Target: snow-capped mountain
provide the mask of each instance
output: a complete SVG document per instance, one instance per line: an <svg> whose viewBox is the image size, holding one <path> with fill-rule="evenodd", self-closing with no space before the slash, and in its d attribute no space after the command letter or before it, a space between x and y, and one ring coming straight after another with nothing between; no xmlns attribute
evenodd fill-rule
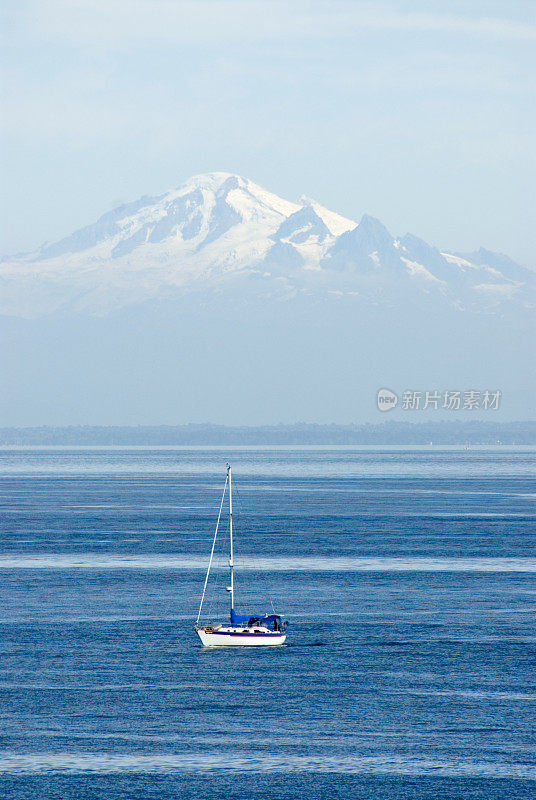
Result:
<svg viewBox="0 0 536 800"><path fill-rule="evenodd" d="M346 296L356 303L396 305L401 302L426 303L434 302L460 309L486 311L512 304L522 308L533 304L535 275L504 256L483 250L466 255L440 251L411 234L395 239L380 221L366 215L358 223L345 218L302 196L297 203L287 201L242 177L221 172L195 176L178 188L156 197L143 197L103 215L97 222L35 252L0 262L1 314L30 318L60 313L105 316L128 306L177 298L192 292L234 291L240 296L252 295L275 298Z"/></svg>
<svg viewBox="0 0 536 800"><path fill-rule="evenodd" d="M304 197L291 203L247 180L224 172L195 176L179 188L156 197L145 197L104 214L97 222L35 252L0 261L0 284L3 390L0 394L0 414L6 425L215 421L238 425L281 420L347 421L372 419L377 389L486 389L503 391L505 419L525 418L527 406L535 392L527 365L534 361L534 274L504 256L481 249L472 255L438 250L415 236L394 237L379 220L366 215L357 224Z"/></svg>

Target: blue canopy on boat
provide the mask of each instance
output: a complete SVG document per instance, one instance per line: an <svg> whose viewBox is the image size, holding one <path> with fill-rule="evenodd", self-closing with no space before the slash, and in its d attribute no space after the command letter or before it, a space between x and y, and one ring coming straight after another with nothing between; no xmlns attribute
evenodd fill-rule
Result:
<svg viewBox="0 0 536 800"><path fill-rule="evenodd" d="M268 615L257 615L253 614L247 615L238 614L231 608L231 625L246 625L255 622L266 625L273 624L276 620L280 620L281 616L276 614Z"/></svg>

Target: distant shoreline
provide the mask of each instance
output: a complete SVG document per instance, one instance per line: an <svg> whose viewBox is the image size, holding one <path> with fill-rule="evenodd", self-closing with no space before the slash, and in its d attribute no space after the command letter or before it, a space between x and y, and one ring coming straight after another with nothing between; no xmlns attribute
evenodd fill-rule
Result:
<svg viewBox="0 0 536 800"><path fill-rule="evenodd" d="M475 420L460 422L453 421L412 423L388 422L379 424L349 425L328 425L299 423L291 425L259 426L224 426L208 424L193 424L173 426L91 426L0 428L0 446L295 446L378 445L421 446L425 445L476 446L511 446L536 445L536 422L528 421L499 423Z"/></svg>

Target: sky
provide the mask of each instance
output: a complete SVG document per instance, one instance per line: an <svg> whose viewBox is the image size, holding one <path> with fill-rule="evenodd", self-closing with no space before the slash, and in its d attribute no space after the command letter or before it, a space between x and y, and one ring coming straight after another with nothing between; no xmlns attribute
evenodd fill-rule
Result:
<svg viewBox="0 0 536 800"><path fill-rule="evenodd" d="M438 246L465 252L482 246L508 254L524 265L536 267L535 181L535 115L536 3L532 0L364 2L356 0L30 0L7 0L3 6L1 171L2 175L2 255L31 250L45 241L54 241L125 201L171 189L193 174L221 170L240 174L293 201L303 193L356 221L366 212L380 218L396 236L409 231Z"/></svg>

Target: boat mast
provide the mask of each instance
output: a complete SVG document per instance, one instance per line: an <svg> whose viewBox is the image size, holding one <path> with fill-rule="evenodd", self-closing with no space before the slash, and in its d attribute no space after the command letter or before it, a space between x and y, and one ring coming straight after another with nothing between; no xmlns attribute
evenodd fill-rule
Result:
<svg viewBox="0 0 536 800"><path fill-rule="evenodd" d="M230 574L230 599L231 611L234 611L234 577L233 573L234 571L233 548L233 529L232 506L232 496L231 473L231 467L228 463L227 468L229 490L229 515L230 537L230 556L229 560Z"/></svg>

